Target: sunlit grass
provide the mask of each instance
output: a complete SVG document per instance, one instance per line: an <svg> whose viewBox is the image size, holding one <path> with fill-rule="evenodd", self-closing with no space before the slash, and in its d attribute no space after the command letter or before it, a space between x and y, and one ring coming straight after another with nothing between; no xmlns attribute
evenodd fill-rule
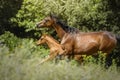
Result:
<svg viewBox="0 0 120 80"><path fill-rule="evenodd" d="M60 61L59 63L55 63L54 61L47 62L41 65L38 65L38 64L44 57L44 56L48 54L49 50L47 50L38 46L39 47L35 46L35 45L33 40L32 40L28 42L27 40L25 41L16 47L15 47L13 51L9 51L9 49L5 46L4 45L0 46L0 80L119 80L120 78L120 73L118 69L115 65L113 65L107 69L103 68L105 67L99 64L96 64L92 62L87 62L83 64L79 65L76 65L78 64L74 62L76 61L67 62L64 60Z"/></svg>

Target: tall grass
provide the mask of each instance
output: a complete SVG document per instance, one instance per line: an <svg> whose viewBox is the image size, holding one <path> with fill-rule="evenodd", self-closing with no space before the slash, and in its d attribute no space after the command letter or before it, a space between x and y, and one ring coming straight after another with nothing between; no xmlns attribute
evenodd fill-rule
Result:
<svg viewBox="0 0 120 80"><path fill-rule="evenodd" d="M107 69L105 69L102 65L93 63L92 62L88 62L84 64L78 65L72 61L68 63L67 62L63 60L56 64L57 63L51 62L47 62L41 65L38 65L38 64L44 56L46 56L48 53L50 51L40 47L36 47L33 40L23 40L23 42L21 41L22 43L16 47L15 47L13 51L10 51L9 48L3 45L0 45L0 80L119 80L120 78L120 73L118 69L114 65Z"/></svg>

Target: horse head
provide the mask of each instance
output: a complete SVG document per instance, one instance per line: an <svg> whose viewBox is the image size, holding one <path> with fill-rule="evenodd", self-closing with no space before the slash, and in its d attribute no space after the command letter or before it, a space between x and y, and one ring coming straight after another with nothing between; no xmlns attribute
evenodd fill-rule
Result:
<svg viewBox="0 0 120 80"><path fill-rule="evenodd" d="M38 45L40 45L46 42L45 38L46 36L47 35L42 35L40 39L35 43Z"/></svg>
<svg viewBox="0 0 120 80"><path fill-rule="evenodd" d="M48 15L50 16L46 17L41 21L36 24L37 28L41 28L46 27L48 28L53 26L56 22L56 18L52 15Z"/></svg>

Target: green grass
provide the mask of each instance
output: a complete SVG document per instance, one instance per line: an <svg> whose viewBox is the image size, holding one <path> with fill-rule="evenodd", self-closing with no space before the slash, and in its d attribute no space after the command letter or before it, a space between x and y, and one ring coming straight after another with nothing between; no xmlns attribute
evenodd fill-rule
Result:
<svg viewBox="0 0 120 80"><path fill-rule="evenodd" d="M16 47L15 47L13 51L9 51L9 50L10 49L5 46L4 45L0 46L0 80L119 80L120 78L120 72L116 66L114 65L107 69L104 68L102 64L97 64L90 62L88 62L84 64L78 65L73 61L72 61L68 63L67 62L63 60L56 64L54 61L43 63L45 64L39 65L38 65L41 60L48 54L49 50L47 50L39 46L38 47L36 46L35 45L33 40L30 40L28 43L28 40L24 40L23 43L22 43Z"/></svg>

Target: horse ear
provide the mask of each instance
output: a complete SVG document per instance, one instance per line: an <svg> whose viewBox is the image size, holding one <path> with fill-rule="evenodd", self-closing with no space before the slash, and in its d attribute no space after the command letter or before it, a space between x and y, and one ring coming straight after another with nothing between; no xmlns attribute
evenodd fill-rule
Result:
<svg viewBox="0 0 120 80"><path fill-rule="evenodd" d="M49 17L50 15L50 18L53 18L53 13L50 13Z"/></svg>
<svg viewBox="0 0 120 80"><path fill-rule="evenodd" d="M43 34L44 37L48 36L46 35L48 34Z"/></svg>
<svg viewBox="0 0 120 80"><path fill-rule="evenodd" d="M51 12L50 15L51 18L57 18L57 15L55 13Z"/></svg>

